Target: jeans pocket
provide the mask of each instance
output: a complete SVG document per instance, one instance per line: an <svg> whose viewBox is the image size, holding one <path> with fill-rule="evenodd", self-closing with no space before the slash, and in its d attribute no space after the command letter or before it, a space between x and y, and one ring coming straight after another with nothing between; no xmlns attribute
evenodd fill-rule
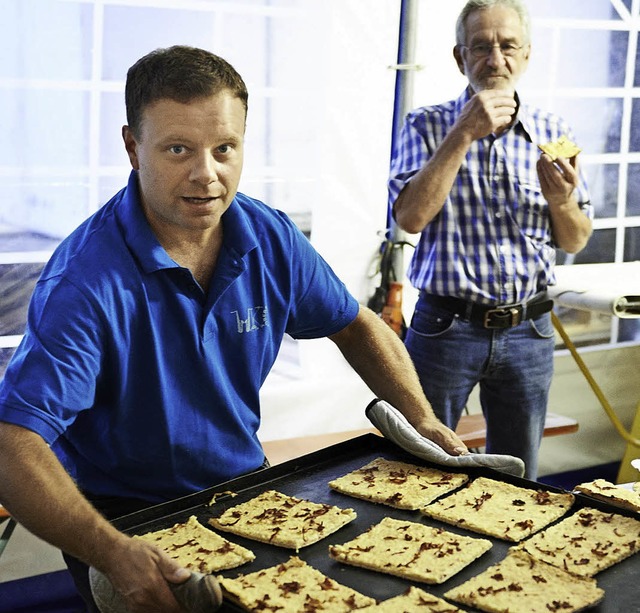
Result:
<svg viewBox="0 0 640 613"><path fill-rule="evenodd" d="M554 336L554 330L552 322L550 313L546 313L542 315L535 319L531 319L530 322L531 327L535 334L539 337L548 339Z"/></svg>
<svg viewBox="0 0 640 613"><path fill-rule="evenodd" d="M427 337L433 337L440 336L453 329L456 320L456 316L450 312L430 305L420 305L414 312L411 322L411 330L416 334Z"/></svg>

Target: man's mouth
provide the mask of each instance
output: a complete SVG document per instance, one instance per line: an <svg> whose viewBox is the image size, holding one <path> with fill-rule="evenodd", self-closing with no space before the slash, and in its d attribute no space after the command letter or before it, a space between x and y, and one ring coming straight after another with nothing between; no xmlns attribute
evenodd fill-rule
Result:
<svg viewBox="0 0 640 613"><path fill-rule="evenodd" d="M199 197L183 196L183 199L188 202L194 204L207 204L217 199L213 196L203 197Z"/></svg>

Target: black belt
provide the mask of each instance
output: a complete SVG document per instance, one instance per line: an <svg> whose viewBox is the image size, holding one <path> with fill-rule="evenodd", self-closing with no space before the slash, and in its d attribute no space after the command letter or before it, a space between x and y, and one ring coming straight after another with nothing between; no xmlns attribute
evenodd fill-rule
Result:
<svg viewBox="0 0 640 613"><path fill-rule="evenodd" d="M434 295L422 292L421 296L426 302L448 310L458 315L463 319L482 326L488 329L502 329L509 328L519 325L522 321L535 318L552 310L553 306L553 301L542 296L536 297L526 303L495 306L482 305L466 301L455 297Z"/></svg>

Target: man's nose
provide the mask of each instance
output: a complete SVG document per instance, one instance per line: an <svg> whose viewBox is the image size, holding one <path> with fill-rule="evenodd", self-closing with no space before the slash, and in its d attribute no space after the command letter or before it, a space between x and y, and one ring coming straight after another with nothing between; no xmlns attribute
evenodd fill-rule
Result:
<svg viewBox="0 0 640 613"><path fill-rule="evenodd" d="M499 45L496 45L492 47L487 59L488 64L492 66L501 66L506 64L506 60Z"/></svg>
<svg viewBox="0 0 640 613"><path fill-rule="evenodd" d="M191 173L191 180L207 185L217 180L218 176L218 163L210 153L204 153L195 158Z"/></svg>

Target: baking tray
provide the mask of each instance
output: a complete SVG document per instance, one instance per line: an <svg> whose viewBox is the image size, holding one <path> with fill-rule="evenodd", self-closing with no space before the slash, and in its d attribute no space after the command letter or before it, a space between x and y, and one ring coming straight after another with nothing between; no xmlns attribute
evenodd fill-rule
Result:
<svg viewBox="0 0 640 613"><path fill-rule="evenodd" d="M169 527L195 514L204 525L208 525L208 519L269 489L315 502L353 508L357 513L357 519L319 542L296 551L250 540L228 533L221 533L228 539L254 551L256 560L238 568L217 573L224 576L234 577L285 562L292 555L297 555L309 564L337 581L373 598L384 600L404 592L412 584L440 597L447 591L485 570L489 566L503 559L512 543L475 533L428 518L417 511L405 511L349 497L329 489L328 482L362 466L378 457L406 461L414 464L442 468L409 454L390 441L374 434L367 434L301 457L224 483L188 496L154 506L114 520L115 527L129 534L140 534ZM492 549L447 581L438 585L429 585L342 564L329 558L327 546L351 540L386 516L420 522L456 533L488 539L493 543ZM640 612L637 583L640 578L640 555L637 554L596 575L597 584L606 591L603 601L589 610L601 613ZM565 490L504 474L490 469L475 468L461 470L472 477L483 476L529 488L560 492ZM569 514L586 506L633 517L634 513L575 493L576 501ZM221 612L240 611L234 604L224 602ZM475 610L458 605L462 610Z"/></svg>

